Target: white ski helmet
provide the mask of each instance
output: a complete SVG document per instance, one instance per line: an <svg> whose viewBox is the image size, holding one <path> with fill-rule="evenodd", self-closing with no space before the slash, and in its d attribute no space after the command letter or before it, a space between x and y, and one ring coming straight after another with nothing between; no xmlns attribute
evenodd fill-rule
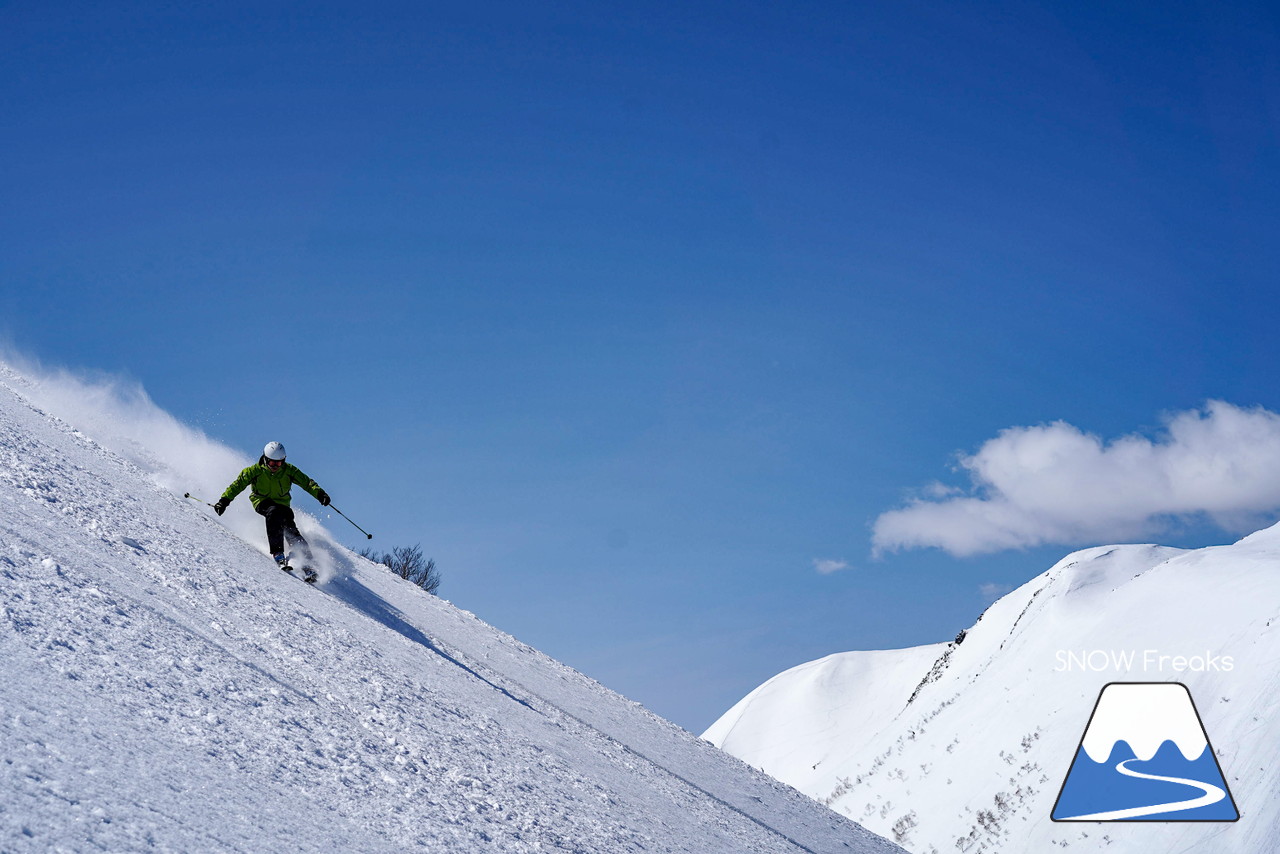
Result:
<svg viewBox="0 0 1280 854"><path fill-rule="evenodd" d="M267 460L282 461L286 459L286 451L284 445L277 441L271 441L264 448L263 455Z"/></svg>

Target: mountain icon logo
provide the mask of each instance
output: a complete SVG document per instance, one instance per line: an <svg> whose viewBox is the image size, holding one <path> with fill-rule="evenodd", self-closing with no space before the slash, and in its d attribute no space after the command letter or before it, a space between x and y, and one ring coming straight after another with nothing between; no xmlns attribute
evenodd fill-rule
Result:
<svg viewBox="0 0 1280 854"><path fill-rule="evenodd" d="M1240 816L1189 690L1181 683L1111 683L1103 687L1052 812L1052 821L1141 821L1164 822L1184 821L1231 822Z"/></svg>

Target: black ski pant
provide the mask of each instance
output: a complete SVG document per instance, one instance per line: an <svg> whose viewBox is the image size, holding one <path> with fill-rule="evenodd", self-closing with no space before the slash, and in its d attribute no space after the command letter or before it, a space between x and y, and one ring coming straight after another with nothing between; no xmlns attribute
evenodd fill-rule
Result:
<svg viewBox="0 0 1280 854"><path fill-rule="evenodd" d="M311 552L307 543L298 530L292 508L263 498L255 509L265 520L269 548L273 556L284 554L284 543L286 539L291 547L297 549L305 560L310 560Z"/></svg>

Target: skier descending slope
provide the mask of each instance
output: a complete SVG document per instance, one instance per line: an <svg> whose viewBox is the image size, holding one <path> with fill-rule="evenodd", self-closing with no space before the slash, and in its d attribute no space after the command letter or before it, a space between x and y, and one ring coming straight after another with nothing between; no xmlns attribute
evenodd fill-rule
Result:
<svg viewBox="0 0 1280 854"><path fill-rule="evenodd" d="M316 575L312 567L312 554L309 546L298 530L290 503L291 486L296 483L315 497L322 506L330 506L330 497L317 483L295 466L286 462L286 450L280 442L272 441L267 444L258 463L243 470L212 507L220 517L227 507L246 486L252 485L250 500L256 512L264 517L270 551L279 567L288 572L293 572L284 551L285 541L302 556L304 579L310 583L315 583Z"/></svg>

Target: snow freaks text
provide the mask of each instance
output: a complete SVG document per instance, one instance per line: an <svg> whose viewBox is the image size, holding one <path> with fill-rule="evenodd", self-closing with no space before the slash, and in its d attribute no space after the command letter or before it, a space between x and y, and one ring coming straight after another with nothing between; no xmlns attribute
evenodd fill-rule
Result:
<svg viewBox="0 0 1280 854"><path fill-rule="evenodd" d="M1186 655L1167 655L1156 649L1134 650L1116 650L1095 649L1091 650L1057 650L1055 672L1130 672L1159 673L1212 672L1229 672L1234 670L1235 664L1232 656L1216 655L1207 651L1202 654Z"/></svg>

